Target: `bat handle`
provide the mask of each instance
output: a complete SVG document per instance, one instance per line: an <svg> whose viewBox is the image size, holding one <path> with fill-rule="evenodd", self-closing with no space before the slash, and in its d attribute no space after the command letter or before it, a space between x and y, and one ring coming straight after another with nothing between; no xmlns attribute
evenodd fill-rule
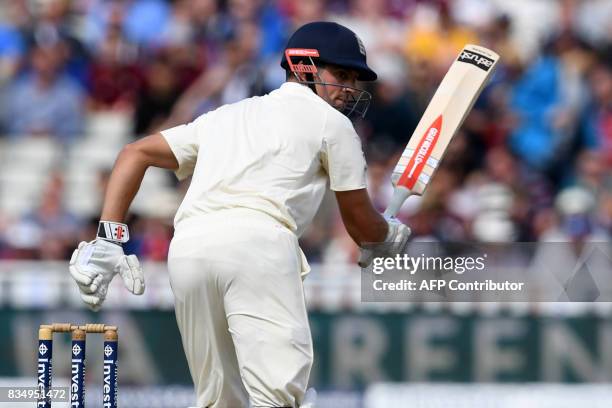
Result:
<svg viewBox="0 0 612 408"><path fill-rule="evenodd" d="M399 211L402 205L407 198L412 195L412 191L407 188L403 186L396 186L391 200L389 205L383 214L387 217L394 217ZM372 260L372 255L371 251L363 251L362 249L358 263L360 267L365 268L369 265Z"/></svg>
<svg viewBox="0 0 612 408"><path fill-rule="evenodd" d="M406 187L399 185L394 188L393 195L389 204L387 208L383 214L387 217L395 217L399 211L405 200L411 195L412 195L412 191Z"/></svg>
<svg viewBox="0 0 612 408"><path fill-rule="evenodd" d="M398 212L404 202L412 193L409 189L403 186L396 186L390 203L384 213L385 217L394 217ZM359 258L358 263L362 268L366 268L370 263L372 259L372 255L371 251L366 251L368 252L362 250Z"/></svg>

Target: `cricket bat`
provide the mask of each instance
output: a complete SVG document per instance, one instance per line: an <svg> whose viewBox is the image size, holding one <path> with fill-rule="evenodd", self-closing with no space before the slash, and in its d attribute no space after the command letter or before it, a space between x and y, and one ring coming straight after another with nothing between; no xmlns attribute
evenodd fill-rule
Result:
<svg viewBox="0 0 612 408"><path fill-rule="evenodd" d="M452 138L463 122L494 70L500 56L485 47L468 44L463 49L446 74L431 100L393 171L391 178L394 188L392 199L384 214L392 218L396 215L407 198L412 195L423 195L441 160Z"/></svg>

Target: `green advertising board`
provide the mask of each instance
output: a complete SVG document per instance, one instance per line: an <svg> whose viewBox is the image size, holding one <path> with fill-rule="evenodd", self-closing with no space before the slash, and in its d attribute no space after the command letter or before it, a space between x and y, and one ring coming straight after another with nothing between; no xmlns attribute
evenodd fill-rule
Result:
<svg viewBox="0 0 612 408"><path fill-rule="evenodd" d="M443 312L413 312L407 313L334 313L310 312L310 318L316 356L310 383L319 388L360 389L369 383L383 381L434 382L612 382L612 320L594 315L571 317L546 317L529 314L518 316L498 314L485 316L472 313L460 315ZM188 384L190 379L173 311L118 311L93 314L82 311L30 311L1 309L0 314L0 377L26 377L34 375L38 324L47 322L68 321L77 323L95 321L118 325L120 330L120 376L123 384ZM54 348L54 371L67 377L70 369L68 336L57 336ZM96 356L100 341L93 338L88 341L88 371L95 377L102 360Z"/></svg>

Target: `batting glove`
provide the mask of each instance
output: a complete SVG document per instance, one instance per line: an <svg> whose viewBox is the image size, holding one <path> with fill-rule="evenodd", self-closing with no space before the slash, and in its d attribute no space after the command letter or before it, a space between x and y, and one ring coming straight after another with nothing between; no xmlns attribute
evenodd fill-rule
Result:
<svg viewBox="0 0 612 408"><path fill-rule="evenodd" d="M360 253L360 257L358 263L360 267L365 268L370 265L374 257L381 257L392 256L399 253L403 253L408 243L411 233L411 229L396 218L384 216L388 224L388 231L385 240L378 245L368 249L361 248Z"/></svg>
<svg viewBox="0 0 612 408"><path fill-rule="evenodd" d="M126 256L120 243L115 238L114 242L105 238L100 238L100 231L97 239L90 242L81 242L78 247L73 253L70 261L69 268L71 275L78 285L82 300L94 311L99 310L106 296L109 284L116 274L120 274L124 284L129 291L137 295L143 294L145 287L143 271L136 256L132 255Z"/></svg>

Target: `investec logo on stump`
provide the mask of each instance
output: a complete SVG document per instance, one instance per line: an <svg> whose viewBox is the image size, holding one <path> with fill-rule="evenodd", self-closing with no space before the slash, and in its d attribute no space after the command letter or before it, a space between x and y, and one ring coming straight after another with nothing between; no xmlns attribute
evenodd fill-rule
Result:
<svg viewBox="0 0 612 408"><path fill-rule="evenodd" d="M114 388L112 383L113 381L111 377L113 373L112 371L117 369L116 361L116 357L113 348L109 345L104 346L104 353L105 357L103 367L103 407L107 408L112 408L112 402L111 400L114 396L116 399L116 395L112 395L118 391ZM116 371L114 376L116 379Z"/></svg>
<svg viewBox="0 0 612 408"><path fill-rule="evenodd" d="M103 407L107 408L111 408L111 375L112 365L114 364L114 360L104 360L103 379Z"/></svg>
<svg viewBox="0 0 612 408"><path fill-rule="evenodd" d="M83 325L77 325L70 323L41 324L39 331L38 366L38 385L44 396L39 397L37 407L42 408L51 408L51 398L63 398L61 393L59 394L51 389L51 370L53 333L71 333L72 340L71 355L70 397L65 400L70 401L70 408L85 408L85 387L86 339L89 333L95 333L104 334L104 356L103 363L104 367L103 402L104 407L117 408L117 390L118 334L118 327L97 323L90 323Z"/></svg>
<svg viewBox="0 0 612 408"><path fill-rule="evenodd" d="M39 392L44 398L37 400L37 407L43 408L47 406L47 400L45 397L48 391L44 386L48 381L51 374L51 363L49 357L49 347L43 342L39 343L38 353L39 353L37 366L38 382Z"/></svg>
<svg viewBox="0 0 612 408"><path fill-rule="evenodd" d="M79 384L78 378L79 374L79 367L82 361L81 359L75 360L73 359L71 366L71 370L72 380L70 389L71 393L71 407L76 408L81 407L79 400L79 395L82 391L84 394L84 390L81 390L82 384Z"/></svg>
<svg viewBox="0 0 612 408"><path fill-rule="evenodd" d="M48 359L42 359L42 362L39 358L38 366L37 364L38 370L38 381L39 387L38 391L39 391L41 395L46 395L47 391L43 385L46 381L46 364L48 361ZM47 403L44 398L37 401L37 407L45 407Z"/></svg>
<svg viewBox="0 0 612 408"><path fill-rule="evenodd" d="M48 363L48 358L39 358L38 364L37 365L38 379L39 383L44 380L47 373L46 372L46 363ZM41 344L40 348L41 350L44 346L45 351L41 351L41 355L45 355L47 351L45 346Z"/></svg>
<svg viewBox="0 0 612 408"><path fill-rule="evenodd" d="M71 382L70 389L71 393L70 404L71 408L79 408L84 406L84 398L85 392L84 385L85 363L85 342L82 340L73 340L71 366Z"/></svg>

